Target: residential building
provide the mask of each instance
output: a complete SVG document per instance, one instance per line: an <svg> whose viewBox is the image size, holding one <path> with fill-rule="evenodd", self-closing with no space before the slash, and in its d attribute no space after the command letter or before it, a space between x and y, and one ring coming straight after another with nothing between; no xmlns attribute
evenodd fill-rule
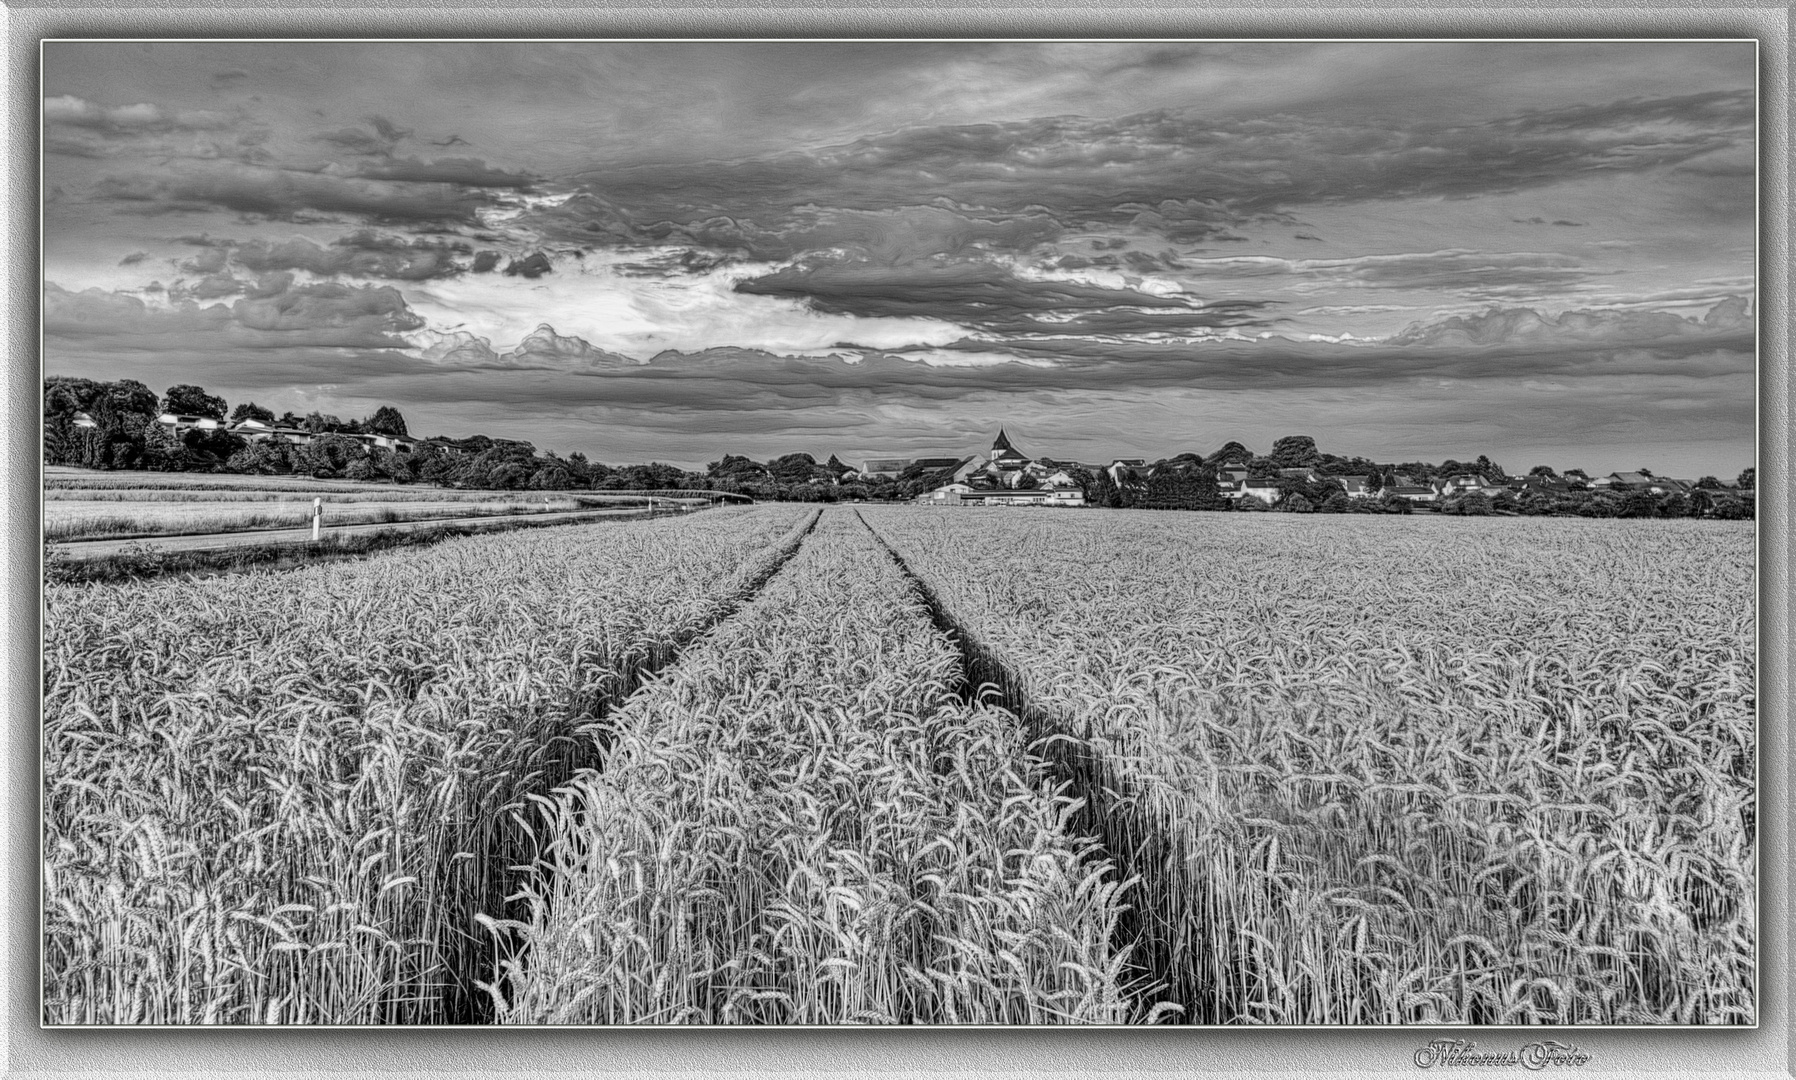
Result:
<svg viewBox="0 0 1796 1080"><path fill-rule="evenodd" d="M1385 496L1394 496L1402 498L1412 503L1433 503L1439 501L1440 495L1436 487L1416 484L1399 484L1387 488L1381 493Z"/></svg>
<svg viewBox="0 0 1796 1080"><path fill-rule="evenodd" d="M182 434L189 430L215 431L224 426L224 422L215 418L181 414L164 413L157 418L158 422L175 434Z"/></svg>
<svg viewBox="0 0 1796 1080"><path fill-rule="evenodd" d="M1086 505L1083 494L1077 487L1069 489L1061 488L972 490L958 495L962 505L996 506L1048 506L1069 507Z"/></svg>
<svg viewBox="0 0 1796 1080"><path fill-rule="evenodd" d="M884 476L895 477L911 464L912 459L906 458L875 458L865 460L860 471L862 477L875 477Z"/></svg>
<svg viewBox="0 0 1796 1080"><path fill-rule="evenodd" d="M258 442L273 438L279 438L302 446L312 441L313 433L307 429L276 426L251 418L246 418L230 426L230 432L250 442Z"/></svg>
<svg viewBox="0 0 1796 1080"><path fill-rule="evenodd" d="M1282 493L1276 482L1268 478L1245 478L1232 491L1224 492L1225 496L1236 499L1249 497L1257 499L1269 506L1276 504Z"/></svg>

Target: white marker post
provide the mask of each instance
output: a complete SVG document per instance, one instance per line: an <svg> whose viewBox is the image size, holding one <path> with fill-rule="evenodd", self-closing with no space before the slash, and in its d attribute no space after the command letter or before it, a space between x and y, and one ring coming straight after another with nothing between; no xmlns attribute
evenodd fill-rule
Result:
<svg viewBox="0 0 1796 1080"><path fill-rule="evenodd" d="M318 541L321 537L322 501L321 497L314 497L314 511L312 525L312 541Z"/></svg>

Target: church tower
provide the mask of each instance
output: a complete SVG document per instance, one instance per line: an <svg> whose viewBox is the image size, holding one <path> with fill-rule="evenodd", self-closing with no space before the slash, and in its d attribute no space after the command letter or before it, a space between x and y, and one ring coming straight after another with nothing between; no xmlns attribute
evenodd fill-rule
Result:
<svg viewBox="0 0 1796 1080"><path fill-rule="evenodd" d="M1013 471L1025 467L1030 460L1016 450L1009 440L1005 431L1002 427L992 447L991 460L993 466L1003 472Z"/></svg>

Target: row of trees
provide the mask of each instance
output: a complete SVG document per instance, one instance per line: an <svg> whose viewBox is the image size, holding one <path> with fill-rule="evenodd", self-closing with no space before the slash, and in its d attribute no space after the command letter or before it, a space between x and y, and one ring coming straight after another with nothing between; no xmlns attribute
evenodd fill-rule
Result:
<svg viewBox="0 0 1796 1080"><path fill-rule="evenodd" d="M227 402L194 385L174 386L160 397L136 380L105 382L52 375L44 381L44 462L93 468L221 472L267 475L294 474L318 477L508 490L637 490L705 487L706 478L670 465L656 464L609 467L575 453L565 458L537 451L529 442L475 436L457 440L434 440L406 453L370 446L353 436L367 433L410 438L405 420L397 409L384 405L367 418L345 420L321 413L280 415L251 401L227 410ZM280 438L247 441L221 426L210 431L195 427L177 435L157 420L164 413L232 423L247 419L308 432L305 443Z"/></svg>
<svg viewBox="0 0 1796 1080"><path fill-rule="evenodd" d="M761 499L816 502L908 500L948 483L954 470L912 466L894 478L863 478L833 454L822 463L807 453L791 453L763 462L728 453L699 473L664 464L608 466L576 453L563 457L537 450L530 442L479 437L431 440L406 453L371 447L353 436L371 434L410 438L404 417L389 405L364 418L345 420L319 413L278 415L252 401L230 406L198 385L177 385L160 397L136 380L105 382L55 375L44 380L44 461L92 468L284 474L506 490L581 490L716 489ZM1091 506L1206 511L1265 509L1256 498L1226 499L1216 485L1219 468L1243 465L1251 477L1268 478L1280 489L1279 511L1407 513L1415 509L1404 499L1350 499L1331 476L1364 476L1372 490L1469 472L1501 484L1510 474L1485 455L1466 461L1382 463L1323 452L1309 435L1280 437L1263 456L1234 441L1208 457L1186 452L1120 474L1042 460L1069 473ZM1755 472L1748 468L1731 491L1713 477L1704 477L1690 495L1594 492L1574 473L1564 491L1470 495L1437 508L1446 513L1508 513L1630 517L1751 516ZM307 443L272 439L247 441L223 429L188 429L178 437L156 419L162 413L209 418L227 423L250 419L310 433ZM1281 476L1280 469L1312 469L1321 479ZM1529 475L1557 478L1553 468L1539 464Z"/></svg>

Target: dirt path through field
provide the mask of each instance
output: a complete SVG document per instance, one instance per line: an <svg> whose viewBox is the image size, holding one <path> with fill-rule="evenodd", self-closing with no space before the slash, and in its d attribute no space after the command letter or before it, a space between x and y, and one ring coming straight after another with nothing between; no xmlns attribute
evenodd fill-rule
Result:
<svg viewBox="0 0 1796 1080"><path fill-rule="evenodd" d="M289 544L298 545L311 542L310 525L300 528L240 530L226 532L131 539L112 538L82 541L55 542L50 549L70 559L83 560L119 555L127 550L142 551L147 547L160 552L222 550L239 547ZM409 522L378 522L324 527L323 538L379 532L405 532L420 529L478 525L500 526L522 521L534 524L568 523L600 518L645 516L652 512L647 508L631 508L432 518Z"/></svg>

